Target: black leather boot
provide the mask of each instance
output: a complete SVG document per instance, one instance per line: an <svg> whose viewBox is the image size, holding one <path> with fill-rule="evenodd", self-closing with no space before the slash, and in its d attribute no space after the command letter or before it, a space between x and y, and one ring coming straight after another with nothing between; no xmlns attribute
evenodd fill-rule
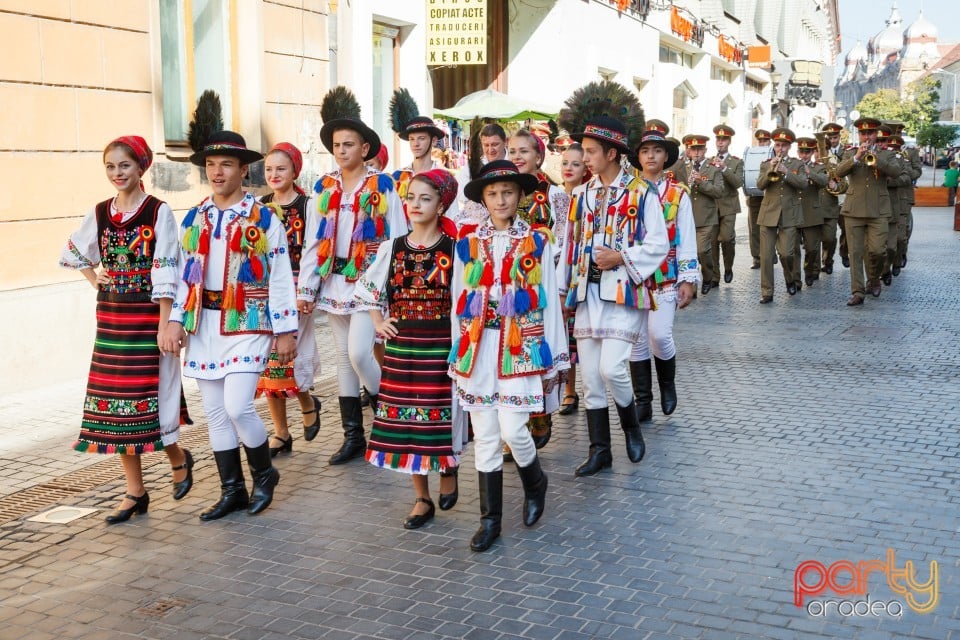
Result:
<svg viewBox="0 0 960 640"><path fill-rule="evenodd" d="M645 446L639 422L636 417L637 416L635 403L631 402L629 406L623 407L617 406L618 415L620 420L622 430L624 431L627 454L630 461L636 463L642 460L645 452Z"/></svg>
<svg viewBox="0 0 960 640"><path fill-rule="evenodd" d="M328 462L332 465L343 464L357 457L364 456L366 441L364 435L362 410L359 397L338 397L344 436L343 443L338 451L332 455Z"/></svg>
<svg viewBox="0 0 960 640"><path fill-rule="evenodd" d="M200 519L206 521L216 520L236 511L248 508L249 499L242 470L240 452L239 448L229 450L213 452L221 481L221 496L218 502L200 514Z"/></svg>
<svg viewBox="0 0 960 640"><path fill-rule="evenodd" d="M660 388L661 406L662 410L665 415L669 415L673 413L677 406L677 398L675 382L676 366L676 356L666 360L662 360L658 358L654 357L657 374L658 383Z"/></svg>
<svg viewBox="0 0 960 640"><path fill-rule="evenodd" d="M544 447L550 440L552 433L552 415L545 413L537 413L529 416L528 423L534 443L536 449L538 450Z"/></svg>
<svg viewBox="0 0 960 640"><path fill-rule="evenodd" d="M517 466L524 491L523 518L525 526L529 527L535 524L543 514L548 483L548 478L541 468L539 457L535 457L534 461L526 467Z"/></svg>
<svg viewBox="0 0 960 640"><path fill-rule="evenodd" d="M651 364L649 359L640 361L630 361L629 363L639 421L644 422L652 420L652 401L653 397L652 392L652 387Z"/></svg>
<svg viewBox="0 0 960 640"><path fill-rule="evenodd" d="M501 531L502 511L502 487L503 479L502 470L491 472L478 472L479 500L481 511L481 521L480 526L471 539L470 546L471 550L478 552L486 551L500 535Z"/></svg>
<svg viewBox="0 0 960 640"><path fill-rule="evenodd" d="M275 486L279 483L280 475L278 471L272 464L268 443L266 441L261 445L255 448L244 446L253 479L253 488L248 509L248 515L255 515L265 510L272 502Z"/></svg>
<svg viewBox="0 0 960 640"><path fill-rule="evenodd" d="M363 391L367 396L369 400L368 405L372 410L374 416L375 418L377 410L378 402L378 394L373 394L368 391L364 386Z"/></svg>
<svg viewBox="0 0 960 640"><path fill-rule="evenodd" d="M586 415L590 445L588 458L575 470L575 475L579 477L593 475L605 468L612 467L612 454L610 448L610 433L609 408L601 409L586 409Z"/></svg>

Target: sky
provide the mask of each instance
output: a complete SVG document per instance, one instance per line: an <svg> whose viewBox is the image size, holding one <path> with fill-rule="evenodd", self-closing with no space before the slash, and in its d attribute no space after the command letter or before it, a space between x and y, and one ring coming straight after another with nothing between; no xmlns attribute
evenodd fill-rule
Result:
<svg viewBox="0 0 960 640"><path fill-rule="evenodd" d="M841 69L846 55L859 38L865 47L869 39L886 26L886 21L890 14L893 0L838 0L840 17L841 51L837 61ZM958 0L895 0L903 21L904 29L914 21L922 8L925 17L939 27L939 42L960 42L960 23L957 19Z"/></svg>

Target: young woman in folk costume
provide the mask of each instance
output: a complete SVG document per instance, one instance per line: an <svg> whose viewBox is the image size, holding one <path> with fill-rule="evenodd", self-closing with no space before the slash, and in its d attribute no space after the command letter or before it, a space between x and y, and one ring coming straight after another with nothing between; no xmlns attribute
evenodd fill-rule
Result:
<svg viewBox="0 0 960 640"><path fill-rule="evenodd" d="M584 388L590 446L588 459L575 470L578 476L591 475L612 465L607 389L613 394L631 463L641 461L645 448L636 409L628 362L632 346L640 337L653 300L642 284L661 264L669 248L662 210L655 190L646 181L630 176L621 168L621 156L631 151L631 141L639 139L643 122L642 109L633 94L617 83L605 81L579 89L567 101L560 122L583 147L585 160L594 177L574 191L563 263L566 271L566 307L576 310L574 335L577 339L580 370ZM604 114L615 113L624 117L626 122Z"/></svg>
<svg viewBox="0 0 960 640"><path fill-rule="evenodd" d="M446 137L446 133L427 116L421 116L414 100L406 88L395 90L390 102L391 126L399 138L409 143L413 159L411 163L393 172L393 177L397 185L397 191L406 208L406 191L411 179L417 174L434 169L445 169L445 165L434 158L435 145ZM444 214L448 218L455 221L458 217L458 208L455 200Z"/></svg>
<svg viewBox="0 0 960 640"><path fill-rule="evenodd" d="M569 367L565 330L556 285L552 235L547 227L532 227L517 213L521 196L532 194L538 184L534 175L520 174L511 162L504 160L488 162L465 190L466 196L477 203L482 200L490 215L480 224L460 227L453 277L453 347L450 352L451 374L457 382L457 398L472 419L480 493L481 525L470 542L474 551L485 551L500 534L502 515L502 440L509 444L524 487L523 524L531 527L543 513L547 485L530 432L526 427L530 414L544 410L546 398L558 384L560 372Z"/></svg>
<svg viewBox="0 0 960 640"><path fill-rule="evenodd" d="M537 182L535 191L521 198L518 214L523 220L532 226L544 226L552 230L555 225L555 215L564 216L569 209L570 197L564 189L553 184L549 178L540 168L546 157L546 149L543 140L529 130L521 129L508 139L507 152L508 158L517 168L519 173L534 176ZM547 444L552 434L552 420L550 414L559 408L559 399L556 394L551 394L546 400L544 411L531 414L528 425L538 450ZM505 456L509 456L509 449L505 449ZM558 260L558 253L553 259Z"/></svg>
<svg viewBox="0 0 960 640"><path fill-rule="evenodd" d="M567 135L563 137L571 142L565 146L562 153L561 164L561 172L563 183L563 189L568 196L572 196L573 190L581 185L591 177L583 158L583 149L580 143L573 142ZM558 413L562 415L569 415L578 411L580 398L576 390L576 340L573 335L575 315L565 311L569 340L569 345L571 366L568 372L563 400ZM568 215L557 213L554 228L558 246L563 248L568 226Z"/></svg>
<svg viewBox="0 0 960 640"><path fill-rule="evenodd" d="M670 246L667 258L644 284L654 297L656 308L647 311L647 321L639 340L634 344L630 359L630 369L639 420L643 422L652 419L652 386L650 356L653 351L660 391L661 409L666 416L672 414L677 404L675 381L676 351L673 335L673 327L676 310L684 308L692 301L700 279L693 210L687 187L665 171L665 167L672 166L679 156L679 145L664 136L669 132L664 126L646 130L634 153L629 158L631 163L641 171L641 177L657 187Z"/></svg>
<svg viewBox="0 0 960 640"><path fill-rule="evenodd" d="M378 334L386 336L386 356L372 431L365 458L376 466L411 474L416 496L414 507L404 523L406 529L418 529L434 517L436 507L431 499L427 474L434 470L441 473L439 506L441 510L452 509L458 498L456 471L466 439L465 416L452 402L452 385L447 373L447 359L450 349L451 284L456 226L444 214L457 197L457 181L447 170L440 168L416 174L409 182L406 196L407 212L413 230L407 235L381 244L374 262L357 283L356 294L358 298L370 305L386 304L389 318L376 305L369 311Z"/></svg>
<svg viewBox="0 0 960 640"><path fill-rule="evenodd" d="M186 214L181 224L181 275L169 322L160 340L160 350L178 353L185 346L185 374L197 380L208 421L210 441L221 482L221 497L199 516L203 521L215 520L242 509L254 516L270 506L280 473L272 466L266 429L255 408L254 399L261 372L266 368L272 345L281 364L290 362L295 356L298 321L293 281L284 226L271 208L260 203L242 187L250 165L264 156L247 148L242 135L224 130L204 135L190 161L204 169L212 194ZM240 444L244 447L253 479L253 493L247 493L241 462Z"/></svg>
<svg viewBox="0 0 960 640"><path fill-rule="evenodd" d="M182 499L192 487L193 460L189 451L178 446L182 393L179 361L174 355L158 352L157 333L166 325L176 288L178 257L178 237L175 219L167 204L143 192L142 177L152 162L153 153L142 136L124 136L109 143L102 154L106 175L117 190L117 195L96 205L84 218L61 253L60 266L79 270L97 291L97 332L85 399L80 436L73 446L77 451L120 455L126 481L126 494L117 511L105 518L110 525L148 511L149 497L144 485L140 454L164 449L174 470L174 499Z"/></svg>
<svg viewBox="0 0 960 640"><path fill-rule="evenodd" d="M287 398L297 397L304 420L304 440L313 441L320 429L319 411L321 407L320 400L308 392L320 370L313 314L299 314L297 338L297 354L292 365L278 361L274 350L257 386L257 396L266 395L268 407L274 423L273 441L270 445L271 456L292 451L292 441L287 418ZM264 165L266 179L273 192L260 198L261 202L270 205L283 223L287 240L287 249L295 282L298 276L305 237L306 218L314 211L314 202L295 182L301 171L303 162L301 152L293 144L282 142L275 145L266 155Z"/></svg>
<svg viewBox="0 0 960 640"><path fill-rule="evenodd" d="M361 382L368 392L374 412L381 379L381 368L373 354L375 330L368 310L379 308L383 303L373 304L355 298L356 282L372 264L380 243L407 233L407 225L393 179L388 174L376 172L363 163L376 156L381 144L378 135L359 119L360 109L352 92L343 87L335 87L325 97L320 111L324 122L320 133L321 141L334 156L338 169L319 178L315 186L316 213L309 215L298 286L298 306L301 313L312 313L315 308L325 311L334 336L339 388L339 404L344 436L343 444L330 459L330 464L341 464L363 455L366 448L360 398Z"/></svg>

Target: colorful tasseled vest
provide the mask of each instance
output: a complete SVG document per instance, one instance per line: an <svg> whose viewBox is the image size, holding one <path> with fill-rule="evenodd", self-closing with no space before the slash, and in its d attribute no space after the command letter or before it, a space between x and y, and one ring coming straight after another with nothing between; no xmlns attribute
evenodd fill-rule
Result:
<svg viewBox="0 0 960 640"><path fill-rule="evenodd" d="M287 205L279 205L273 201L273 194L267 194L261 200L265 205L269 206L283 223L285 230L291 266L295 281L297 279L304 241L305 218L308 214L306 207L309 199L305 193L299 193L295 199Z"/></svg>
<svg viewBox="0 0 960 640"><path fill-rule="evenodd" d="M687 187L670 176L665 177L667 187L664 193L660 198L670 247L666 259L654 273L644 284L649 288L657 289L668 287L676 283L678 275L677 249L681 240L677 220L680 201ZM651 187L659 194L659 191L655 185Z"/></svg>
<svg viewBox="0 0 960 640"><path fill-rule="evenodd" d="M618 251L642 243L644 231L640 210L648 188L656 192L656 188L645 181L630 177L628 173L623 180L626 184L601 187L597 192L593 208L587 203L587 189L580 192L572 203L569 211L568 244L569 249L565 258L570 267L569 272L568 293L564 304L572 309L585 300L595 235L602 234L602 245ZM655 309L655 302L643 285L634 283L622 266L600 272L600 299L638 309Z"/></svg>
<svg viewBox="0 0 960 640"><path fill-rule="evenodd" d="M388 206L386 195L395 189L394 181L389 174L380 173L367 176L355 193L352 205L355 221L347 259L337 259L337 229L343 192L340 182L332 175L325 175L314 185L317 196L317 211L321 217L316 236L319 241L317 252L317 271L323 281L332 273L342 274L348 282L356 281L372 262L380 242L388 239L390 232L386 217Z"/></svg>
<svg viewBox="0 0 960 640"><path fill-rule="evenodd" d="M224 335L243 333L271 333L268 305L269 262L267 258L269 247L266 234L274 214L270 207L254 201L248 214L239 216L224 229L228 236L224 282L221 298L221 331ZM190 288L184 307L183 326L188 333L194 333L198 326L204 292L204 274L210 246L211 225L204 214L198 215L201 207L193 207L183 220L182 249L187 256L182 277Z"/></svg>
<svg viewBox="0 0 960 640"><path fill-rule="evenodd" d="M456 247L457 258L464 264L463 275L465 286L455 305L460 324L460 338L454 342L448 359L457 374L469 377L472 373L484 328L500 328L500 378L536 375L554 366L552 354L544 336L543 311L548 303L542 282L543 268L553 268L552 261L546 267L542 263L544 248L552 239L549 229L542 227L532 228L520 219L512 227L511 243L502 262L500 275L501 297L495 304L491 299L491 290L494 285L492 238L491 226L483 226L469 225L462 227Z"/></svg>

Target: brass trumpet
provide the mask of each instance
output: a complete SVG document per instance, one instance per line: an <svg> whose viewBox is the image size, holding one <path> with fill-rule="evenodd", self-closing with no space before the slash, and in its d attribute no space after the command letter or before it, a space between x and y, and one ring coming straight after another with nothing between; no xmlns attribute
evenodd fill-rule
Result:
<svg viewBox="0 0 960 640"><path fill-rule="evenodd" d="M829 152L825 132L815 132L814 135L817 141L817 156L825 164L829 179L838 185L836 189L832 189L828 186L824 188L828 193L834 196L838 196L844 194L848 190L849 184L846 178L841 178L837 176L836 169L839 163L837 159L833 154Z"/></svg>
<svg viewBox="0 0 960 640"><path fill-rule="evenodd" d="M773 183L781 181L782 175L778 170L779 165L785 157L784 155L774 155L767 175L768 181Z"/></svg>
<svg viewBox="0 0 960 640"><path fill-rule="evenodd" d="M873 167L876 165L877 159L876 155L872 151L868 151L863 157L863 161L866 167Z"/></svg>

